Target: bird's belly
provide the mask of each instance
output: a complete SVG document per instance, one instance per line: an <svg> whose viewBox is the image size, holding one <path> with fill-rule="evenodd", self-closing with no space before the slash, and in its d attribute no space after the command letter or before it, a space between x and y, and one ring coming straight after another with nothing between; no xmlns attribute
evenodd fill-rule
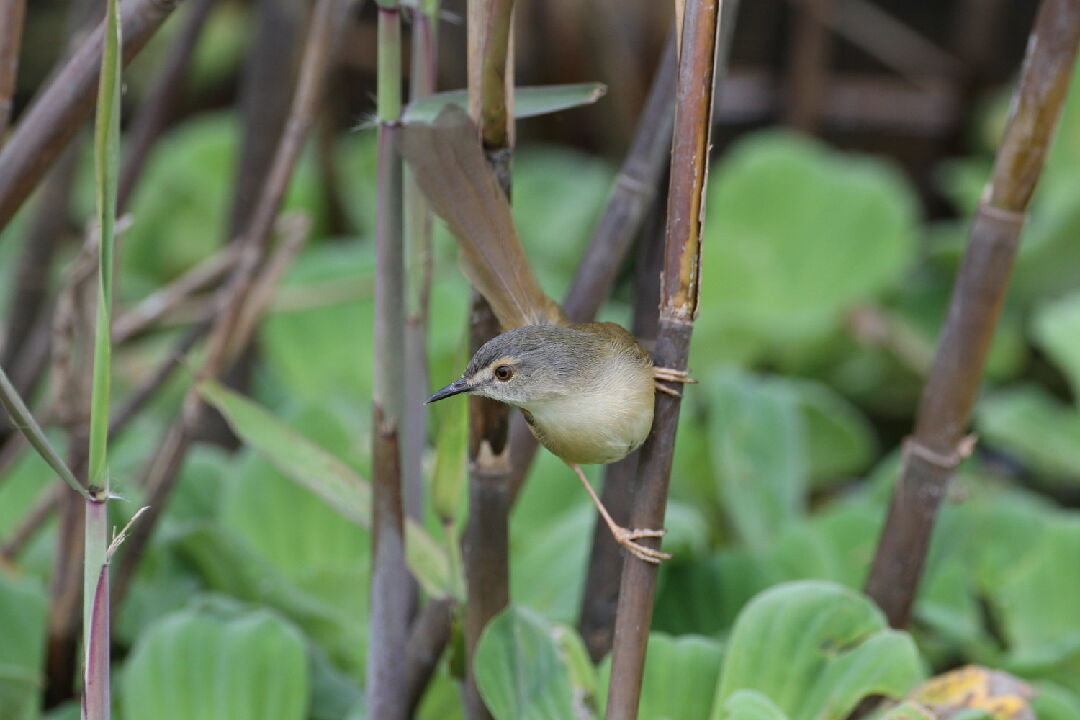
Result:
<svg viewBox="0 0 1080 720"><path fill-rule="evenodd" d="M621 459L641 445L651 429L653 410L652 386L650 382L646 392L634 402L624 395L602 394L577 395L552 399L533 404L523 411L533 433L546 448L567 462L581 464L607 464Z"/></svg>

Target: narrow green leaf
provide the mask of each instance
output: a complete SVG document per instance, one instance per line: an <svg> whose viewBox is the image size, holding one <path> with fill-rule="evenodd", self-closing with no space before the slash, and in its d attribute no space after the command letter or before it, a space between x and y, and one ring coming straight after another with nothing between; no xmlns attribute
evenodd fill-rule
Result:
<svg viewBox="0 0 1080 720"><path fill-rule="evenodd" d="M514 116L519 119L547 114L594 103L606 93L607 87L603 83L592 82L587 83L515 88L514 95ZM401 119L406 123L433 122L443 107L449 104L455 104L467 109L467 90L458 90L439 93L411 102L406 107Z"/></svg>
<svg viewBox="0 0 1080 720"><path fill-rule="evenodd" d="M1072 388L1074 401L1080 406L1080 291L1059 300L1040 307L1034 316L1033 329L1035 340L1054 361L1066 376Z"/></svg>
<svg viewBox="0 0 1080 720"><path fill-rule="evenodd" d="M85 498L90 498L87 490L80 484L59 454L52 446L45 434L15 389L3 368L0 368L0 402L9 414L15 425L19 429L42 458L69 486Z"/></svg>
<svg viewBox="0 0 1080 720"><path fill-rule="evenodd" d="M275 418L260 406L212 381L206 381L199 386L199 393L223 415L240 438L261 454L290 479L314 493L340 514L365 528L370 526L371 506L371 485L340 460ZM405 519L406 558L410 568L427 592L437 596L454 595L455 588L464 586L454 576L446 553L426 530L412 519Z"/></svg>
<svg viewBox="0 0 1080 720"><path fill-rule="evenodd" d="M726 700L715 717L725 720L788 720L787 715L781 710L766 696L756 690L739 690Z"/></svg>

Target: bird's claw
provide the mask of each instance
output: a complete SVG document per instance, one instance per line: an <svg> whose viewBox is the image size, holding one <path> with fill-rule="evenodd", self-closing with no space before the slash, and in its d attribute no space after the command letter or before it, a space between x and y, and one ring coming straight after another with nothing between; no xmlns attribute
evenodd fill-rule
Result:
<svg viewBox="0 0 1080 720"><path fill-rule="evenodd" d="M663 537L667 531L663 529L629 529L619 527L614 533L616 542L642 561L659 565L662 561L672 558L671 554L639 544L633 541L643 538L656 538Z"/></svg>
<svg viewBox="0 0 1080 720"><path fill-rule="evenodd" d="M690 376L688 371L679 370L663 367L654 367L654 384L657 390L675 397L682 397L679 391L662 384L660 381L687 384L697 383L698 381Z"/></svg>

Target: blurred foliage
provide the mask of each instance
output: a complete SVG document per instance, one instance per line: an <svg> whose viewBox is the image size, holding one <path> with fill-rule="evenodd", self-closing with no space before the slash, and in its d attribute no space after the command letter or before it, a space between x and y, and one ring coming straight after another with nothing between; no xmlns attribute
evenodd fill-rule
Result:
<svg viewBox="0 0 1080 720"><path fill-rule="evenodd" d="M959 219L924 224L909 182L881 159L842 153L812 139L771 131L746 136L716 159L709 190L700 313L690 363L701 384L686 390L667 522L674 559L661 568L641 718L843 718L868 694L902 700L925 676L970 663L1008 671L1031 684L1039 718L1080 719L1080 516L1075 509L1080 471L1080 94L1079 75L1032 209L975 419L981 446L958 473L940 518L910 634L891 631L860 592L898 471L897 447L908 429L1005 110L1005 98L990 103L976 131L977 151L943 164L937 180ZM185 461L176 490L115 622L119 713L124 718L362 718L370 551L367 530L345 518L273 460L312 445L363 478L369 468L375 150L370 131L339 138L332 151L351 234L314 240L289 271L259 332L253 398L273 416L276 447L225 452L198 443ZM608 665L590 666L574 630L595 515L572 473L542 451L511 519L512 605L483 636L478 671L481 691L500 719L594 717L603 711ZM118 276L120 306L129 305L223 247L238 137L234 116L196 115L171 129L153 155L133 204ZM524 147L514 157L514 215L544 288L562 298L615 176L609 164L564 148ZM0 718L38 718L46 600L56 531L50 523L0 575ZM468 293L444 229L436 230L429 375L436 386L460 373ZM111 467L122 499L112 504L117 526L137 508L143 490L133 482L192 377L184 373L116 443ZM441 508L458 524L462 516L460 405L433 410L426 479L439 478ZM42 462L27 454L5 470L0 487L0 537L8 537L52 480ZM247 16L232 5L214 16L197 58L201 82L210 83L243 52L223 42ZM127 391L168 350L174 335L165 333L118 351L117 391ZM417 715L422 720L461 718L456 669L445 659ZM324 228L327 193L306 157L290 192L290 206L305 209ZM423 535L448 566L457 537L429 510ZM0 240L0 260L8 265L27 220L23 212ZM602 316L623 321L630 317L627 276ZM913 699L886 717L929 718ZM451 568L441 588L458 587ZM73 717L68 706L47 717Z"/></svg>

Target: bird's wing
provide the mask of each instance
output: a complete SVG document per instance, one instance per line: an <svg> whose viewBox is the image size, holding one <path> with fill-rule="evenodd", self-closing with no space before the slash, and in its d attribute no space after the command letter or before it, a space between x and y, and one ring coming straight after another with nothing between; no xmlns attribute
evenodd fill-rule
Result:
<svg viewBox="0 0 1080 720"><path fill-rule="evenodd" d="M462 268L474 288L489 302L504 331L530 324L564 324L564 317L556 303L543 293L530 267L514 228L509 203L483 153L475 126L460 107L450 104L441 111L434 124L411 123L399 131L398 146L435 213L445 221L458 243Z"/></svg>

